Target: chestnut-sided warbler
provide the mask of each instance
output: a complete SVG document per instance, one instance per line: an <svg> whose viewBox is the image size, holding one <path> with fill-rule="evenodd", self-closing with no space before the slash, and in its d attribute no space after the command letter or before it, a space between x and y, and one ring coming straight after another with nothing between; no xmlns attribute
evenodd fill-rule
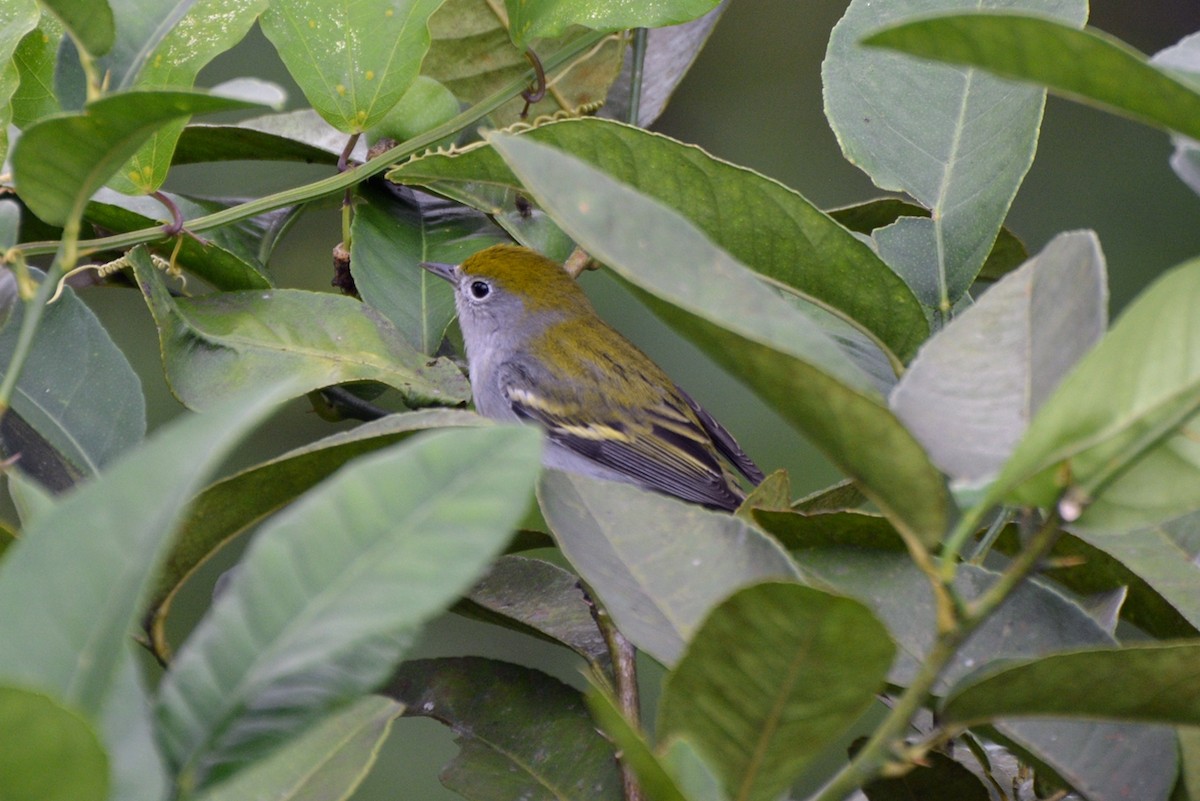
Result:
<svg viewBox="0 0 1200 801"><path fill-rule="evenodd" d="M422 267L453 284L476 409L484 416L501 421L532 421L546 429L548 441L543 461L548 467L629 483L711 507L733 510L745 496L727 463L757 485L764 475L730 435L712 416L676 386L648 356L600 319L578 284L556 263L527 248L499 244L472 255L460 265L423 262Z"/></svg>

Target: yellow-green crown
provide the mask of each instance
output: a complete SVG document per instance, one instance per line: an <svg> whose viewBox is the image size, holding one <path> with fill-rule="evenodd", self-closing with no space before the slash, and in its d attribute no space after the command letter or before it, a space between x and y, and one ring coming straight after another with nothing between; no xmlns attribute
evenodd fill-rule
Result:
<svg viewBox="0 0 1200 801"><path fill-rule="evenodd" d="M503 244L493 246L473 254L460 265L463 276L486 278L502 290L521 297L530 311L543 309L591 311L590 305L578 284L558 263L530 249L520 246Z"/></svg>

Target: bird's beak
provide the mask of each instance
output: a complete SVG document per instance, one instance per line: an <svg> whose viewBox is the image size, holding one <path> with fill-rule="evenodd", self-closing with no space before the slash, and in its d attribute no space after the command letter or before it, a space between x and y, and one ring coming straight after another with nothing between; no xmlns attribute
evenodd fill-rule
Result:
<svg viewBox="0 0 1200 801"><path fill-rule="evenodd" d="M453 284L457 284L457 266L452 264L435 262L421 262L420 266L431 273Z"/></svg>

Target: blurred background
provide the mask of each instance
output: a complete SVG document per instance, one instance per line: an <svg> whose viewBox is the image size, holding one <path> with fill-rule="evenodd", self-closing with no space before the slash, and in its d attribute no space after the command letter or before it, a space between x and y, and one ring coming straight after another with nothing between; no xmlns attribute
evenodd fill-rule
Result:
<svg viewBox="0 0 1200 801"><path fill-rule="evenodd" d="M824 209L880 196L865 176L844 160L822 113L820 66L830 30L844 10L847 0L734 0L656 129L734 163L750 167L795 189ZM1167 165L1172 148L1167 134L1053 97L1047 106L1038 156L1012 209L1008 224L1033 253L1059 232L1086 227L1097 231L1108 260L1114 315L1162 270L1200 254L1200 199L1178 180ZM737 436L764 469L788 468L796 495L820 488L840 478L827 462L743 387L657 321L613 282L594 272L583 280L606 318L632 338ZM437 784L434 769L456 753L448 732L429 720L401 720L375 769L355 799L457 799ZM135 364L145 386L152 428L181 411L163 383L155 331L140 297L126 290L96 290L82 293ZM1200 4L1191 0L1092 0L1091 24L1150 54L1200 29ZM447 615L422 639L420 655L485 654L541 667L567 681L578 683L578 665L551 647L527 638L495 636L493 630ZM330 250L340 239L340 216L331 210L307 213L275 256L274 273L280 285L329 290ZM167 184L172 191L225 196L259 194L323 177L326 170L286 164L252 173L242 165L184 167ZM201 86L254 74L289 87L291 108L305 105L268 43L256 30L242 45L201 73ZM237 463L248 464L347 426L324 423L298 401L258 435ZM223 565L215 565L192 587L193 616L206 606L208 585ZM652 695L656 678L651 670L643 677Z"/></svg>

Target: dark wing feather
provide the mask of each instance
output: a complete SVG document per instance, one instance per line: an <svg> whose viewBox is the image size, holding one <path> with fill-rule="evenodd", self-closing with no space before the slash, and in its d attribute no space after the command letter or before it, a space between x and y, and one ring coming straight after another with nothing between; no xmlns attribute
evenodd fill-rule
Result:
<svg viewBox="0 0 1200 801"><path fill-rule="evenodd" d="M732 446L734 453L741 453L728 433L707 415L696 415L693 402L684 395L677 399L665 395L657 405L631 413L614 406L597 419L581 420L568 417L564 410L574 405L569 399L557 396L547 383L536 380L541 371L512 361L500 369L500 387L517 417L541 424L551 441L657 491L707 506L729 510L735 509L744 496L730 480L717 455L729 447L716 440L713 432L719 432ZM742 461L754 466L742 453Z"/></svg>
<svg viewBox="0 0 1200 801"><path fill-rule="evenodd" d="M761 470L742 449L733 437L722 425L677 385L676 390L693 411L701 424L710 436L717 449L755 486L761 483L765 477Z"/></svg>

